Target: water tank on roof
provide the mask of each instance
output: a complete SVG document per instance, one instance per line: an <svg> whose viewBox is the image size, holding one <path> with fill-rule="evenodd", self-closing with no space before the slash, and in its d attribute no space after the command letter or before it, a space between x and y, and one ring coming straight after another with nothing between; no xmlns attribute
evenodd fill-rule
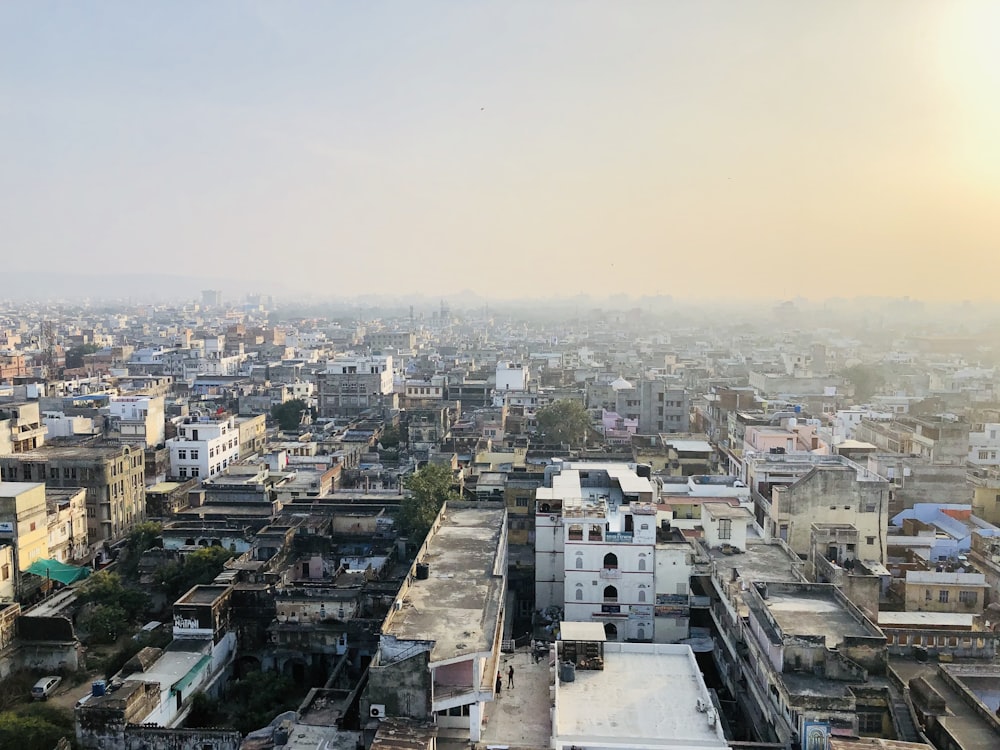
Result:
<svg viewBox="0 0 1000 750"><path fill-rule="evenodd" d="M416 566L416 580L427 580L429 577L429 564L425 563L418 563Z"/></svg>
<svg viewBox="0 0 1000 750"><path fill-rule="evenodd" d="M92 696L97 697L104 696L107 691L107 680L97 680L92 683Z"/></svg>
<svg viewBox="0 0 1000 750"><path fill-rule="evenodd" d="M567 683L575 681L575 673L576 669L575 664L571 661L564 661L560 663L559 677L561 682Z"/></svg>

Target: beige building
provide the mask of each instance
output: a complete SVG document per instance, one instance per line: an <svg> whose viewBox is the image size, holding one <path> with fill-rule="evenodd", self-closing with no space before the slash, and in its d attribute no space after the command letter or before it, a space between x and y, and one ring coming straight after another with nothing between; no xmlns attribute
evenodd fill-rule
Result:
<svg viewBox="0 0 1000 750"><path fill-rule="evenodd" d="M125 445L69 445L61 446L47 445L38 450L9 456L0 456L0 480L15 482L44 482L49 488L86 488L88 536L90 544L116 540L128 534L135 525L145 520L144 456L141 450Z"/></svg>
<svg viewBox="0 0 1000 750"><path fill-rule="evenodd" d="M905 582L905 611L946 612L979 615L983 613L988 586L984 575L979 573L967 573L920 571L907 571Z"/></svg>
<svg viewBox="0 0 1000 750"><path fill-rule="evenodd" d="M0 487L0 543L9 543L13 548L13 561L17 571L25 571L35 560L48 557L48 532L45 487L44 483L14 482L1 482Z"/></svg>
<svg viewBox="0 0 1000 750"><path fill-rule="evenodd" d="M15 594L15 580L14 549L12 545L0 542L0 602L13 601ZM8 644L0 642L0 648L4 647Z"/></svg>
<svg viewBox="0 0 1000 750"><path fill-rule="evenodd" d="M256 416L236 418L236 425L238 432L239 448L238 459L243 460L253 455L262 453L266 442L266 415L261 414Z"/></svg>
<svg viewBox="0 0 1000 750"><path fill-rule="evenodd" d="M86 497L86 489L82 488L48 488L46 494L48 541L49 552L48 557L57 561L70 564L86 559L88 555L88 541Z"/></svg>

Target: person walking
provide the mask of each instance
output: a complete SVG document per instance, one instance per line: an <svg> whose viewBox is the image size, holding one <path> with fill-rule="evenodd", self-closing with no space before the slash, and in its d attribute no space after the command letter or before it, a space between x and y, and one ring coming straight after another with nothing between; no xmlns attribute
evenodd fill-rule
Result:
<svg viewBox="0 0 1000 750"><path fill-rule="evenodd" d="M496 687L496 694L498 698L503 688L503 683L501 674L499 670L498 670L496 678L495 689Z"/></svg>
<svg viewBox="0 0 1000 750"><path fill-rule="evenodd" d="M514 686L514 668L511 664L508 669L508 689L512 689Z"/></svg>

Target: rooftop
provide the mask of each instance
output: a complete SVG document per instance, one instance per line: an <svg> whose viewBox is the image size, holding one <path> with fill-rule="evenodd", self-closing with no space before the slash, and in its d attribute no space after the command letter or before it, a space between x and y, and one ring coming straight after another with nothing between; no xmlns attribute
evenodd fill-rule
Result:
<svg viewBox="0 0 1000 750"><path fill-rule="evenodd" d="M878 637L878 632L856 617L833 594L826 586L816 584L803 591L769 591L764 604L784 634L797 636L806 635L825 636L827 647L832 648L841 643L848 637Z"/></svg>
<svg viewBox="0 0 1000 750"><path fill-rule="evenodd" d="M417 562L429 565L429 578L422 580L414 578L404 593L402 609L389 615L382 632L402 640L435 641L430 655L432 663L470 654L488 652L493 646L503 588L503 572L495 573L498 551L505 522L505 511L501 509L470 507L448 504L441 526L429 541L427 551Z"/></svg>
<svg viewBox="0 0 1000 750"><path fill-rule="evenodd" d="M609 643L604 645L605 663L602 671L576 670L573 682L557 681L553 729L553 747L590 746L633 748L728 748L727 743L714 713L699 710L699 706L711 706L711 700L693 653L689 647L684 645Z"/></svg>

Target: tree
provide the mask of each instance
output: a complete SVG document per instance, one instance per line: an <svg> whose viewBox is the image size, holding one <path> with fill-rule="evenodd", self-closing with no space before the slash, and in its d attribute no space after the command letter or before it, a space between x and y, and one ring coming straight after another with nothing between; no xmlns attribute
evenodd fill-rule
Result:
<svg viewBox="0 0 1000 750"><path fill-rule="evenodd" d="M17 713L11 712L0 713L0 747L15 748L22 750L52 750L63 737L72 738L74 734L74 724L73 715L68 709L32 704Z"/></svg>
<svg viewBox="0 0 1000 750"><path fill-rule="evenodd" d="M127 538L127 547L130 553L138 556L155 546L161 546L156 543L162 531L162 524L147 521L139 524L133 528Z"/></svg>
<svg viewBox="0 0 1000 750"><path fill-rule="evenodd" d="M382 447L387 449L391 448L395 448L399 446L401 436L401 432L398 426L390 424L385 427L380 437L379 441Z"/></svg>
<svg viewBox="0 0 1000 750"><path fill-rule="evenodd" d="M94 603L98 610L101 606L119 609L124 620L134 621L141 615L148 611L150 604L149 596L145 592L124 586L119 574L101 571L90 576L83 585L79 587L77 597L83 603Z"/></svg>
<svg viewBox="0 0 1000 750"><path fill-rule="evenodd" d="M459 496L454 487L454 479L451 471L448 467L438 464L428 464L403 480L403 484L408 493L401 503L398 520L403 533L416 539L422 540L430 529L438 512L444 503L450 500L458 500Z"/></svg>
<svg viewBox="0 0 1000 750"><path fill-rule="evenodd" d="M293 399L272 407L271 412L272 418L277 421L281 430L289 431L293 431L297 429L301 422L301 416L303 412L309 411L309 406L303 399Z"/></svg>
<svg viewBox="0 0 1000 750"><path fill-rule="evenodd" d="M868 401L885 384L885 378L880 369L873 365L859 364L847 368L839 373L854 386L854 401L863 402Z"/></svg>
<svg viewBox="0 0 1000 750"><path fill-rule="evenodd" d="M568 443L573 446L585 444L592 426L592 421L587 411L580 402L573 400L559 400L538 410L536 417L539 431L545 443L554 444Z"/></svg>
<svg viewBox="0 0 1000 750"><path fill-rule="evenodd" d="M233 556L233 552L223 547L214 546L200 549L186 556L183 562L174 562L160 568L159 581L168 595L175 598L194 586L210 584L224 568L225 562Z"/></svg>
<svg viewBox="0 0 1000 750"><path fill-rule="evenodd" d="M111 604L99 604L88 611L82 613L79 619L79 624L89 635L89 640L94 643L113 643L117 640L128 620L125 610L121 607Z"/></svg>

